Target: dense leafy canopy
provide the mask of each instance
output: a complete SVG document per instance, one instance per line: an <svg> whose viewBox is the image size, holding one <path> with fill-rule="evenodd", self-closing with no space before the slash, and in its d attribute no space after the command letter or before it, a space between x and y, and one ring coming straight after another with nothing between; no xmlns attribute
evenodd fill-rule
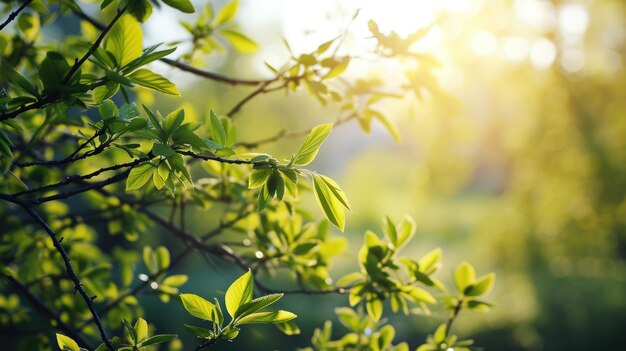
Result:
<svg viewBox="0 0 626 351"><path fill-rule="evenodd" d="M374 107L379 100L396 98L374 82L359 80L353 85L341 81L353 58L339 52L339 37L323 43L310 53L294 54L280 69L267 65L274 77L263 80L241 80L191 66L195 58L232 48L242 53L254 52L259 46L233 24L240 3L232 1L215 11L210 4L199 10L189 0L137 1L99 1L101 12L92 17L80 2L70 0L46 1L23 1L7 19L17 27L1 31L0 164L2 169L0 187L2 239L0 255L3 283L0 307L11 315L0 319L3 328L27 328L30 318L41 318L42 329L14 342L17 349L45 349L53 339L60 350L148 350L165 343L172 351L184 348L177 336L187 332L201 340L194 350L202 350L222 340L232 341L256 324L273 324L288 336L300 333L295 313L277 308L284 294L344 294L346 306L336 309L337 318L350 332L333 341L330 322L313 333L312 346L315 350L408 350L408 343L392 344L395 332L382 316L392 313L429 313L432 305L441 304L450 315L418 350L467 349L471 341L461 341L449 332L461 309L485 310L491 305L482 300L494 284L494 274L477 277L470 263L463 263L454 271L455 290L434 276L441 266L441 249L434 249L419 259L399 253L414 237L417 224L408 216L397 224L385 217L381 235L367 230L358 254L358 270L345 275L334 284L330 276L331 259L346 250L346 238L332 233L328 222L343 232L351 203L336 181L309 168L334 127L332 122L297 132L282 132L256 143L238 139L236 117L247 102L263 93L304 89L322 103L339 104L345 113L334 122L335 126L355 119L366 133L375 119L396 139L400 139L392 121ZM184 107L165 112L154 108L151 96L180 95L182 90L150 65L156 61L224 84L250 86L253 90L225 113L210 108L202 119ZM169 58L178 43L144 47L142 26L161 5L186 13L200 12L195 23L182 23L193 45L175 60ZM195 254L244 271L223 293L197 291L185 272L174 272L185 258ZM412 60L423 70L429 70L435 59L408 49L426 33L422 30L401 41L396 33L382 33L375 22L370 22L371 38L377 42L377 59L396 57ZM158 296L164 304L174 300L181 315L186 313L200 320L193 324L174 324L156 334L136 296L148 290ZM266 143L297 137L303 138L291 158L282 160L267 153L250 152ZM43 32L69 18L81 21L81 32L54 44ZM294 289L270 288L254 276L267 276L285 267L298 288ZM214 229L190 228L184 222L190 207L218 219ZM325 220L306 210L299 200L314 197ZM172 236L165 241L154 237L155 226ZM400 92L418 92L410 86Z"/></svg>

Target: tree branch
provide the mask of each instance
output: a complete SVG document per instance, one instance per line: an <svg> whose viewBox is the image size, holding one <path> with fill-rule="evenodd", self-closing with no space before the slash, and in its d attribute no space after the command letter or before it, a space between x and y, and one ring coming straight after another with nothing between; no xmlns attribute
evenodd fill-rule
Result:
<svg viewBox="0 0 626 351"><path fill-rule="evenodd" d="M93 301L94 297L88 296L80 280L77 276L71 264L69 256L62 245L56 234L40 216L38 213L31 208L29 203L14 197L8 196L4 194L0 194L0 199L11 202L20 206L41 226L51 239L55 248L61 255L63 259L68 277L73 281L75 290L79 293L85 302L93 317L96 325L100 333L100 337L107 347L112 351L117 351L110 342L104 329L102 323L94 306Z"/></svg>
<svg viewBox="0 0 626 351"><path fill-rule="evenodd" d="M134 160L134 161L103 168L88 174L82 175L75 175L69 176L63 181L56 183L43 186L36 188L26 190L13 194L15 196L21 196L27 194L49 190L54 188L63 186L79 181L90 179L103 173L109 171L111 171L129 167L134 167L140 163L149 160L146 158L142 158Z"/></svg>
<svg viewBox="0 0 626 351"><path fill-rule="evenodd" d="M16 10L11 13L10 14L8 18L1 24L0 25L0 31L1 31L12 21L17 17L22 10L30 4L33 0L26 0Z"/></svg>

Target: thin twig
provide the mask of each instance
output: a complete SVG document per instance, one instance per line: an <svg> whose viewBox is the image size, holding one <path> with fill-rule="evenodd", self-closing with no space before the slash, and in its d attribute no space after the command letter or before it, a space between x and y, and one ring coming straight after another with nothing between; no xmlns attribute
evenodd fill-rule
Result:
<svg viewBox="0 0 626 351"><path fill-rule="evenodd" d="M0 25L0 31L2 31L9 23L15 19L24 8L30 4L33 0L27 0L22 3L22 5L10 14L8 18L1 24Z"/></svg>
<svg viewBox="0 0 626 351"><path fill-rule="evenodd" d="M71 264L69 256L60 242L56 234L40 216L38 213L31 208L29 203L12 196L8 196L4 194L0 194L0 199L16 204L23 208L45 231L51 239L55 248L61 255L63 259L68 277L73 281L75 290L81 295L92 315L95 323L100 333L100 337L107 347L112 351L116 350L110 342L104 329L102 323L94 306L93 301L94 297L90 297L86 292L80 280L77 276Z"/></svg>
<svg viewBox="0 0 626 351"><path fill-rule="evenodd" d="M90 179L103 173L109 171L119 170L120 169L129 167L133 167L144 161L149 160L146 158L141 158L127 163L119 164L108 167L102 168L98 170L88 174L82 175L75 175L69 176L64 180L60 182L43 186L36 188L26 190L13 194L15 196L21 196L27 194L49 190L58 187L64 186L78 181Z"/></svg>

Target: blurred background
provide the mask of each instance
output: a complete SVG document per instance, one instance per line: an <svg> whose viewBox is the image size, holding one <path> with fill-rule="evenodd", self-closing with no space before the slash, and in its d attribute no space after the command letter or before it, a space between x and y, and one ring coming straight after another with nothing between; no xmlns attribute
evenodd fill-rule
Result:
<svg viewBox="0 0 626 351"><path fill-rule="evenodd" d="M479 274L496 271L497 285L489 300L496 306L489 314L462 313L454 333L474 338L477 345L489 350L584 350L621 349L626 315L626 47L626 3L622 0L408 0L366 1L242 0L237 20L240 29L259 44L261 50L249 56L232 52L195 57L195 65L245 78L272 76L264 62L279 68L290 56L280 38L284 36L296 54L309 51L348 29L341 51L356 56L346 73L349 79L379 79L391 93L407 82L405 61L399 59L377 60L370 54L375 44L367 28L367 21L374 18L382 32L396 31L401 37L428 26L429 34L411 49L434 55L441 65L433 71L438 85L419 99L412 93L381 103L378 107L397 125L402 141L396 142L382 125L373 125L369 136L354 121L336 127L311 168L338 180L354 208L347 218L346 232L351 247L336 263L338 275L356 266L356 252L365 229L379 231L384 214L396 220L409 213L419 225L414 243L404 253L418 257L437 246L443 248L445 267L438 278L451 284L451 269L465 259L474 264ZM299 130L338 118L339 106L324 106L304 92L282 93L264 95L245 106L237 120L239 140L252 141L273 135L278 129ZM292 349L307 345L314 327L333 317L333 307L347 304L346 297L328 296L289 296L288 307L298 315L303 334L285 339L270 327L253 331L235 345L223 344L220 349ZM182 97L155 102L163 112L183 103L191 113L204 114L210 106L223 113L250 90L210 83L165 66L158 68L181 88ZM201 258L180 270L192 273L186 290L208 296L216 290L224 290L239 271L225 271L220 265L209 271ZM186 33L177 22L194 18L161 9L145 26L146 45L183 39ZM437 310L431 315L391 319L398 330L397 338L417 347L447 315ZM164 331L174 319L190 322L174 302L164 306L157 298L145 297L141 302L146 309L146 317ZM260 150L287 158L296 150L300 139L266 146ZM190 226L207 226L207 214L198 213ZM308 206L312 196L305 196L303 206ZM338 336L344 330L335 323ZM350 23L357 8L360 14ZM198 9L206 2L195 1ZM224 4L214 1L214 9Z"/></svg>

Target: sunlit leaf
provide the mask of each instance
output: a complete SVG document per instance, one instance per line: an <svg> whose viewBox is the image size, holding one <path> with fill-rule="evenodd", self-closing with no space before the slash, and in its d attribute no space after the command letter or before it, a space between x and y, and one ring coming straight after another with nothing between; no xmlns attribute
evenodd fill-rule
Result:
<svg viewBox="0 0 626 351"><path fill-rule="evenodd" d="M248 271L232 283L226 292L225 299L226 308L230 316L235 316L239 307L248 302L252 300L253 288L253 280L252 273Z"/></svg>

